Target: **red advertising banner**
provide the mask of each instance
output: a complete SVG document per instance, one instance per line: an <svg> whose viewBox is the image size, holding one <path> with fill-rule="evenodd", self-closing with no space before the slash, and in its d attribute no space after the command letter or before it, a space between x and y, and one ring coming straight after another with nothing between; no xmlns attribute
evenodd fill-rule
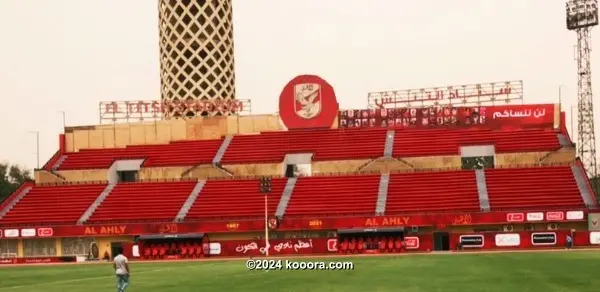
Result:
<svg viewBox="0 0 600 292"><path fill-rule="evenodd" d="M542 104L540 105L517 105L495 106L463 107L454 107L450 106L444 107L410 108L371 109L357 110L345 110L339 112L339 128L354 127L382 127L405 128L412 127L419 128L442 127L469 127L492 128L553 128L555 123L555 104Z"/></svg>
<svg viewBox="0 0 600 292"><path fill-rule="evenodd" d="M57 263L61 263L76 262L76 256L68 256L66 257L42 257L20 258L10 258L0 259L0 265L26 264L42 264Z"/></svg>
<svg viewBox="0 0 600 292"><path fill-rule="evenodd" d="M312 254L335 253L337 250L337 238L300 238L298 239L275 239L269 241L269 255L293 255ZM210 256L233 256L237 257L246 256L256 256L266 254L265 240L234 240L232 241L225 241L211 242L210 245L219 245L221 248L213 248L220 253L214 253Z"/></svg>
<svg viewBox="0 0 600 292"><path fill-rule="evenodd" d="M282 218L276 230L330 230L360 228L372 229L379 227L389 227L436 226L441 228L448 226L491 224L502 224L527 221L528 214L541 213L545 215L546 213L534 211L530 212L497 212L463 213L423 214L411 214L387 216L335 217ZM26 230L34 237L64 237L132 235L164 235L202 233L264 231L264 220L257 220L204 221L196 222L168 223L105 224L101 225L90 225L27 227L18 228L14 227L0 227L5 237L17 238L22 237L22 230ZM579 222L587 220L587 211L581 210L548 211L548 216L543 216L542 220L536 222ZM557 213L564 212L563 219Z"/></svg>

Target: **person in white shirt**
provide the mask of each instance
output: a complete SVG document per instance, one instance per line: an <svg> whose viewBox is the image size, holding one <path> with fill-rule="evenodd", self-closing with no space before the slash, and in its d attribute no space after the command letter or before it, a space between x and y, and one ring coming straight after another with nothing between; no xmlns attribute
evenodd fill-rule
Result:
<svg viewBox="0 0 600 292"><path fill-rule="evenodd" d="M122 248L118 248L117 253L118 254L114 259L113 266L116 274L117 280L117 292L124 292L129 285L130 270L128 264L128 259L122 253Z"/></svg>

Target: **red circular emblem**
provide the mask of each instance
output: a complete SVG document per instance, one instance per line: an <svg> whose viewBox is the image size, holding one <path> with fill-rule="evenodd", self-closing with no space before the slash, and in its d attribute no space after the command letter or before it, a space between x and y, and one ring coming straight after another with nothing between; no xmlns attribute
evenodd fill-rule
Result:
<svg viewBox="0 0 600 292"><path fill-rule="evenodd" d="M291 80L284 88L279 99L279 113L282 121L288 129L311 128L331 128L338 114L338 105L333 87L323 79L314 75L300 75Z"/></svg>
<svg viewBox="0 0 600 292"><path fill-rule="evenodd" d="M269 230L270 229L276 229L278 227L279 223L278 219L271 217L273 218L269 218L268 223Z"/></svg>

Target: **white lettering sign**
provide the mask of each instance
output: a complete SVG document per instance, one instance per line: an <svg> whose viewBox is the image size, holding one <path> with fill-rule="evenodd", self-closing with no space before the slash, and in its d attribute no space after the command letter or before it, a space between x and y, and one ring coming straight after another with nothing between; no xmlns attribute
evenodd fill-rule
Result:
<svg viewBox="0 0 600 292"><path fill-rule="evenodd" d="M36 230L34 229L21 229L21 236L24 237L32 237L36 236Z"/></svg>
<svg viewBox="0 0 600 292"><path fill-rule="evenodd" d="M569 220L580 220L584 219L584 212L582 211L568 211L566 214L566 219Z"/></svg>
<svg viewBox="0 0 600 292"><path fill-rule="evenodd" d="M496 246L501 247L513 247L520 246L520 235L518 234L497 234L495 237L495 242Z"/></svg>
<svg viewBox="0 0 600 292"><path fill-rule="evenodd" d="M600 244L600 232L590 232L590 244L594 244L595 245Z"/></svg>
<svg viewBox="0 0 600 292"><path fill-rule="evenodd" d="M544 213L540 212L535 212L537 213L527 213L527 221L543 221L544 219Z"/></svg>
<svg viewBox="0 0 600 292"><path fill-rule="evenodd" d="M7 229L4 231L5 237L10 238L19 237L19 230L17 229Z"/></svg>
<svg viewBox="0 0 600 292"><path fill-rule="evenodd" d="M221 244L217 242L218 243L210 243L209 246L209 255L220 255L221 253Z"/></svg>

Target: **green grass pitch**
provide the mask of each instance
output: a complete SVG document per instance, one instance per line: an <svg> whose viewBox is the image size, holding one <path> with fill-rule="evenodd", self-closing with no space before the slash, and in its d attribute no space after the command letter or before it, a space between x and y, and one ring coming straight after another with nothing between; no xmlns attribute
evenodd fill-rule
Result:
<svg viewBox="0 0 600 292"><path fill-rule="evenodd" d="M247 271L244 260L147 263L131 263L132 272L131 285L127 291L131 292L202 291L300 291L359 291L378 292L382 291L423 292L443 291L478 292L514 291L553 292L600 291L600 279L597 272L600 266L600 251L570 251L566 252L545 252L417 255L374 257L345 257L321 259L302 259L302 261L353 261L354 271ZM0 291L53 292L88 292L117 291L111 264L91 264L85 265L28 266L0 268Z"/></svg>

